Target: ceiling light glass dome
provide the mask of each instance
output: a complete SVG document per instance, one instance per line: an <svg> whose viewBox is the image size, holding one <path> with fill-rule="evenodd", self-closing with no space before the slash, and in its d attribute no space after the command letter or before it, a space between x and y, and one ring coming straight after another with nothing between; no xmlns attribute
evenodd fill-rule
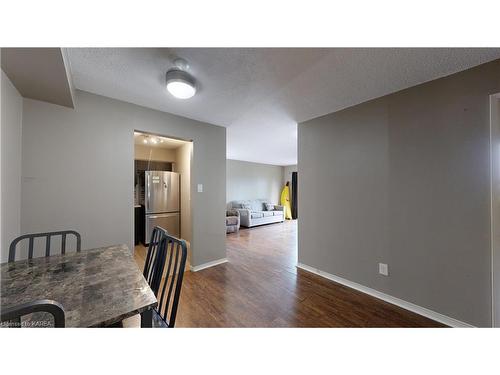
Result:
<svg viewBox="0 0 500 375"><path fill-rule="evenodd" d="M194 96L196 92L196 81L190 74L185 71L175 68L168 71L166 75L167 90L175 97L181 99L186 99L190 98Z"/></svg>

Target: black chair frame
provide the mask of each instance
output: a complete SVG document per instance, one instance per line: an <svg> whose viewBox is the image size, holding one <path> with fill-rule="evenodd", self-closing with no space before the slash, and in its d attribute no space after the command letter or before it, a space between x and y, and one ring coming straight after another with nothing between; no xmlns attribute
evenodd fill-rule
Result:
<svg viewBox="0 0 500 375"><path fill-rule="evenodd" d="M144 276L150 285L158 300L158 306L154 311L156 316L166 327L170 328L174 327L176 318L183 278L187 256L187 247L185 241L168 235L167 231L159 227L155 227L152 236L148 250L144 271Z"/></svg>
<svg viewBox="0 0 500 375"><path fill-rule="evenodd" d="M79 252L81 251L81 237L79 233L73 230L68 230L62 231L40 233L28 234L20 236L13 240L9 248L9 253L8 262L12 262L15 261L16 252L16 248L19 242L23 240L28 239L29 241L28 254L28 260L33 258L34 239L46 237L45 246L45 256L50 256L51 244L51 238L57 236L61 236L61 254L65 254L66 250L66 241L68 235L73 235L76 237L77 245L76 251Z"/></svg>
<svg viewBox="0 0 500 375"><path fill-rule="evenodd" d="M36 312L46 312L51 314L54 318L54 326L57 328L65 328L65 313L62 305L53 300L44 299L46 300L38 300L12 307L7 309L1 310L0 315L0 322L10 322L17 327L21 327L21 317Z"/></svg>

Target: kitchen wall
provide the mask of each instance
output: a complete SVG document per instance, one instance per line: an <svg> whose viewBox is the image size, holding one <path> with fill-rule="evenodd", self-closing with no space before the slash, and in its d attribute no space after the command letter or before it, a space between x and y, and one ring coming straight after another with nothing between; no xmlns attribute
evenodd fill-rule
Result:
<svg viewBox="0 0 500 375"><path fill-rule="evenodd" d="M227 170L226 201L256 199L267 199L274 203L278 204L282 187L283 173L283 167L271 165L249 162L228 159L226 164Z"/></svg>
<svg viewBox="0 0 500 375"><path fill-rule="evenodd" d="M134 149L135 159L144 160L164 161L169 162L176 162L176 149L168 149L156 147L141 145L134 144Z"/></svg>
<svg viewBox="0 0 500 375"><path fill-rule="evenodd" d="M19 93L2 70L1 72L1 131L0 135L1 141L1 238L0 242L1 248L1 255L0 259L2 263L8 261L8 252L9 246L12 240L20 235L21 231L21 158L22 116L23 100Z"/></svg>
<svg viewBox="0 0 500 375"><path fill-rule="evenodd" d="M191 166L193 154L193 143L187 143L176 149L177 171L181 176L181 237L190 242L192 237L191 218Z"/></svg>
<svg viewBox="0 0 500 375"><path fill-rule="evenodd" d="M225 170L226 139L225 128L208 124L81 91L75 91L76 109L70 109L34 100L24 99L22 148L23 156L21 226L22 232L47 231L68 228L77 229L82 235L82 247L87 248L123 243L133 247L133 177L134 147L133 134L135 130L194 141L191 176L193 183L191 189L192 218L191 263L195 266L225 257ZM193 188L199 183L204 185L204 193L197 193Z"/></svg>
<svg viewBox="0 0 500 375"><path fill-rule="evenodd" d="M500 91L500 59L490 63L299 124L299 149L298 153L300 218L299 229L299 262L470 324L480 326L491 326L491 315L490 148L489 95ZM378 262L388 263L390 276L378 275Z"/></svg>

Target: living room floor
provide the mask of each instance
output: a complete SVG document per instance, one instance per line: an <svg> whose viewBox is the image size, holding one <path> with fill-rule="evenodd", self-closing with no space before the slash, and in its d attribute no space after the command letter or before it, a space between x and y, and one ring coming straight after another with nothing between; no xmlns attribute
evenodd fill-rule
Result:
<svg viewBox="0 0 500 375"><path fill-rule="evenodd" d="M443 325L414 313L295 267L297 256L297 221L286 221L282 223L266 225L249 229L243 228L237 233L228 234L226 242L228 262L220 265L196 272L186 271L184 279L176 325L178 327L442 327ZM136 247L135 259L142 269L146 249Z"/></svg>

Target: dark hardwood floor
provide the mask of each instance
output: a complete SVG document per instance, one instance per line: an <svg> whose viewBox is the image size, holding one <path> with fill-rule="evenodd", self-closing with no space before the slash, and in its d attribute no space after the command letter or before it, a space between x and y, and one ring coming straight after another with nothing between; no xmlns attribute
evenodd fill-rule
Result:
<svg viewBox="0 0 500 375"><path fill-rule="evenodd" d="M229 234L226 242L228 263L223 264L196 272L186 272L180 302L176 326L181 327L442 327L443 325L416 314L295 267L297 256L297 222L288 221L282 224L274 224L248 229L242 228L239 233ZM143 266L145 249L136 250L136 259L140 267Z"/></svg>

